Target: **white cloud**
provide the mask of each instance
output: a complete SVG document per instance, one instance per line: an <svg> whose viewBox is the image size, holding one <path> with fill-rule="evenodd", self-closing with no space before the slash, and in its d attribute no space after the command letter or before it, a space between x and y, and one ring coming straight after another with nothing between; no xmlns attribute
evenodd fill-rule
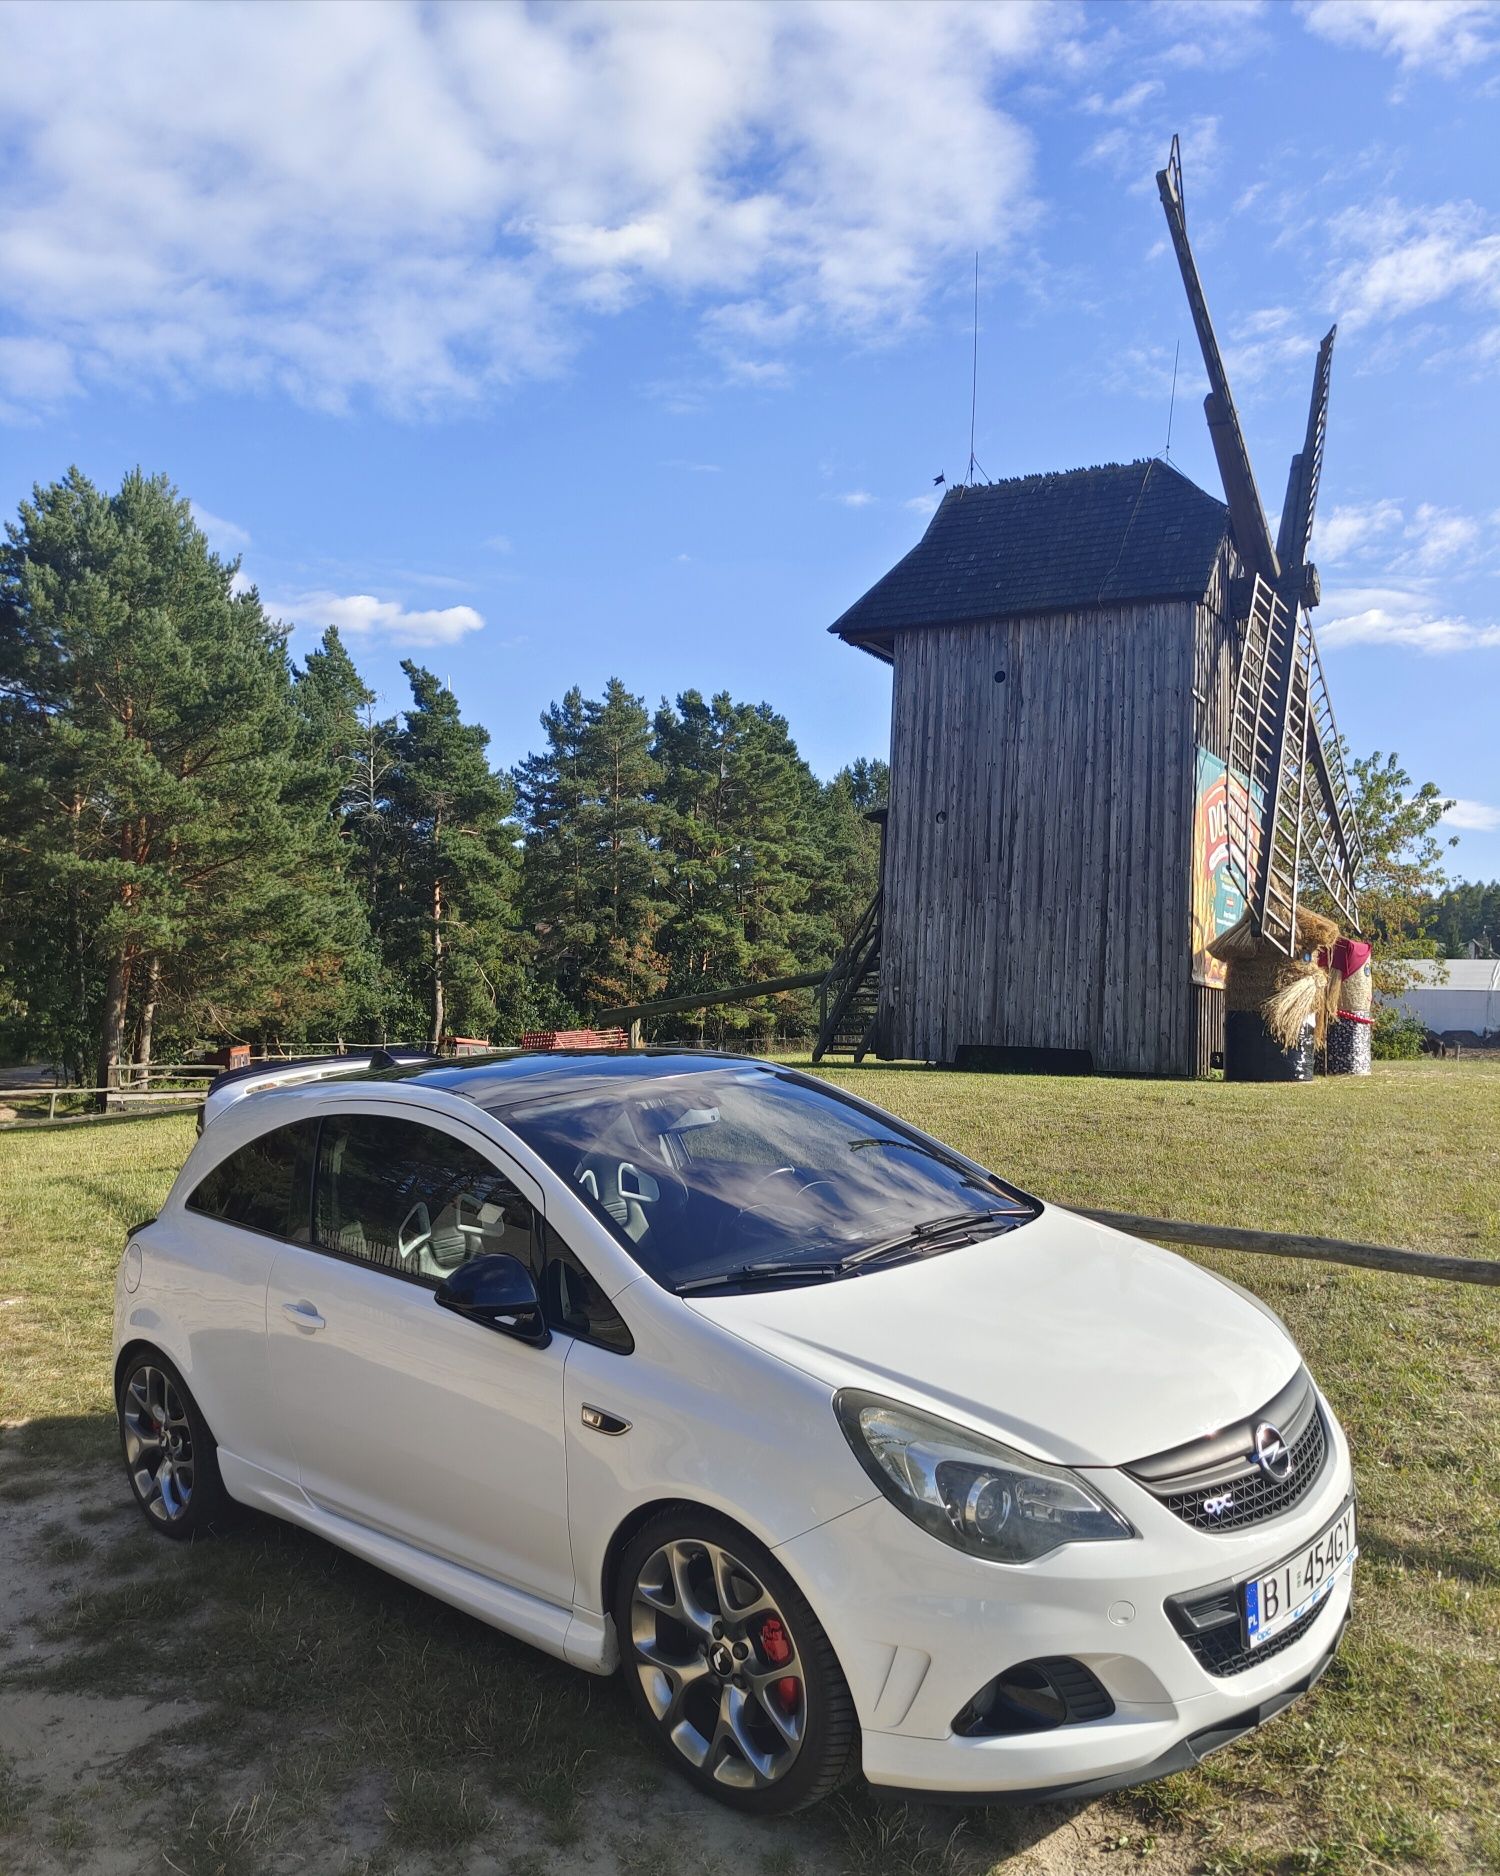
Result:
<svg viewBox="0 0 1500 1876"><path fill-rule="evenodd" d="M0 7L0 116L5 123L7 182L0 200L0 310L13 330L0 353L0 396L42 406L102 377L190 392L205 385L278 392L333 411L369 397L406 412L480 401L501 384L559 368L594 318L661 291L716 319L706 334L737 382L767 386L788 377L777 354L802 332L834 330L868 342L918 319L953 255L1004 250L1032 218L1030 137L994 102L1002 79L1030 59L1055 59L1062 15L1037 4L623 6L588 0L563 8L349 4L264 10L232 2L216 6Z"/></svg>
<svg viewBox="0 0 1500 1876"><path fill-rule="evenodd" d="M507 556L513 552L513 542L507 534L497 533L486 538L483 545L490 550Z"/></svg>
<svg viewBox="0 0 1500 1876"><path fill-rule="evenodd" d="M856 509L871 505L876 499L872 493L862 488L835 494L832 499L849 508Z"/></svg>
<svg viewBox="0 0 1500 1876"><path fill-rule="evenodd" d="M1338 44L1379 52L1397 58L1404 68L1428 67L1449 75L1490 58L1500 51L1500 18L1492 0L1304 0L1299 9L1308 27L1316 34Z"/></svg>
<svg viewBox="0 0 1500 1876"><path fill-rule="evenodd" d="M1477 624L1442 609L1428 592L1415 587L1394 586L1355 588L1324 593L1317 634L1323 646L1335 648L1360 644L1409 647L1433 655L1479 650L1500 649L1500 624Z"/></svg>
<svg viewBox="0 0 1500 1876"><path fill-rule="evenodd" d="M1085 97L1082 108L1087 112L1095 115L1128 116L1136 114L1142 107L1163 90L1161 80L1150 79L1139 82L1112 98L1096 92Z"/></svg>
<svg viewBox="0 0 1500 1876"><path fill-rule="evenodd" d="M1319 564L1333 564L1357 554L1360 550L1402 528L1403 517L1400 505L1392 499L1384 498L1370 503L1336 505L1329 514L1319 514L1315 520L1312 552Z"/></svg>
<svg viewBox="0 0 1500 1876"><path fill-rule="evenodd" d="M1094 141L1084 152L1081 161L1105 168L1128 185L1133 193L1156 193L1155 174L1166 162L1171 142L1156 123L1148 121L1129 125L1117 124ZM1186 186L1189 190L1211 178L1217 172L1222 148L1218 117L1202 115L1187 120L1179 135Z"/></svg>
<svg viewBox="0 0 1500 1876"><path fill-rule="evenodd" d="M1451 571L1474 560L1484 532L1481 523L1471 516L1430 503L1419 503L1408 519L1400 503L1388 497L1367 503L1339 505L1315 524L1313 556L1328 566L1343 561L1382 561L1388 569L1415 578Z"/></svg>
<svg viewBox="0 0 1500 1876"><path fill-rule="evenodd" d="M328 592L312 592L289 600L265 601L267 613L319 632L331 623L345 636L385 638L395 644L413 646L452 646L483 627L484 617L472 607L460 605L439 609L407 609L398 602L364 594L340 595Z"/></svg>
<svg viewBox="0 0 1500 1876"><path fill-rule="evenodd" d="M237 524L211 513L195 502L189 503L194 522L207 539L212 550L222 557L232 558L241 554L250 545L251 539L249 532Z"/></svg>
<svg viewBox="0 0 1500 1876"><path fill-rule="evenodd" d="M941 499L937 494L923 494L904 500L903 507L908 511L925 516L935 513Z"/></svg>
<svg viewBox="0 0 1500 1876"><path fill-rule="evenodd" d="M1445 824L1462 831L1486 832L1500 830L1500 807L1462 798L1453 800L1449 808L1441 818Z"/></svg>
<svg viewBox="0 0 1500 1876"><path fill-rule="evenodd" d="M1471 517L1427 503L1419 505L1407 530L1408 537L1416 541L1410 555L1411 564L1421 571L1435 571L1469 556L1480 537L1480 525Z"/></svg>
<svg viewBox="0 0 1500 1876"><path fill-rule="evenodd" d="M1237 321L1224 348L1226 365L1233 384L1250 387L1313 356L1320 335L1313 324L1299 330L1297 316L1287 307L1276 306L1255 310Z"/></svg>
<svg viewBox="0 0 1500 1876"><path fill-rule="evenodd" d="M68 346L53 339L38 337L0 337L0 410L45 407L78 390L72 352Z"/></svg>
<svg viewBox="0 0 1500 1876"><path fill-rule="evenodd" d="M1333 280L1340 322L1355 326L1379 320L1393 320L1453 300L1500 315L1500 237L1487 213L1472 202L1450 202L1434 208L1410 208L1389 198L1341 213L1329 223L1333 241L1344 257ZM1478 354L1498 336L1492 333L1478 342Z"/></svg>

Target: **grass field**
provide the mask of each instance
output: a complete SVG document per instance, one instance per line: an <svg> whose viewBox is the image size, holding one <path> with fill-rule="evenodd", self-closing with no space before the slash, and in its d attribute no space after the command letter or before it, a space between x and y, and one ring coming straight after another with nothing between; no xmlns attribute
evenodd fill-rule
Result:
<svg viewBox="0 0 1500 1876"><path fill-rule="evenodd" d="M807 1818L755 1831L680 1792L633 1741L617 1686L572 1673L292 1530L255 1519L220 1543L177 1550L152 1539L130 1507L115 1455L108 1397L110 1284L126 1226L154 1210L193 1138L190 1116L0 1134L0 1664L0 1738L18 1742L0 1772L0 1869L176 1870L202 1876L288 1869L687 1872L702 1870L957 1872L1115 1870L1301 1873L1415 1869L1461 1874L1500 1866L1500 1301L1495 1291L1266 1258L1203 1256L1282 1313L1350 1432L1362 1505L1355 1619L1339 1659L1313 1697L1200 1771L1085 1810L963 1815L890 1806L859 1787ZM1159 1215L1305 1231L1471 1255L1500 1255L1500 1064L1386 1064L1373 1079L1292 1088L969 1076L882 1066L829 1072L1049 1199Z"/></svg>

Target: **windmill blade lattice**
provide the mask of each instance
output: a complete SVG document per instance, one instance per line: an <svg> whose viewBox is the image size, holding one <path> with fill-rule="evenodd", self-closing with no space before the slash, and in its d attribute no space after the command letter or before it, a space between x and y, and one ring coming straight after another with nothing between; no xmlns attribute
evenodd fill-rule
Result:
<svg viewBox="0 0 1500 1876"><path fill-rule="evenodd" d="M1307 559L1322 469L1327 423L1333 345L1337 334L1336 324L1322 339L1315 366L1314 382L1303 449L1293 457L1278 532L1276 551L1282 569L1300 582ZM1301 590L1287 598L1302 598Z"/></svg>
<svg viewBox="0 0 1500 1876"><path fill-rule="evenodd" d="M1351 791L1310 619L1303 612L1294 616L1269 585L1257 575L1245 629L1231 718L1227 832L1231 875L1244 892L1259 934L1287 956L1295 954L1298 889L1305 866L1316 871L1348 925L1358 928L1355 875L1360 857Z"/></svg>
<svg viewBox="0 0 1500 1876"><path fill-rule="evenodd" d="M1306 675L1309 771L1303 802L1303 850L1349 928L1359 930L1356 880L1363 852L1351 785L1310 618L1303 613L1299 635L1305 644L1301 662Z"/></svg>
<svg viewBox="0 0 1500 1876"><path fill-rule="evenodd" d="M1305 704L1306 686L1293 683L1300 650L1295 622L1270 585L1257 574L1244 630L1230 727L1227 831L1230 874L1244 892L1258 931L1287 956L1294 949L1297 885L1301 862L1302 791L1307 716L1304 708L1294 723L1293 697L1299 688Z"/></svg>

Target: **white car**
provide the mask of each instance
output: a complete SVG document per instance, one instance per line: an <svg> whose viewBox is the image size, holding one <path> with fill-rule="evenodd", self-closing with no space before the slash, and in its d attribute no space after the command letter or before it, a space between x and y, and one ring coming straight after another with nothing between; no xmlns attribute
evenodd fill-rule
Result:
<svg viewBox="0 0 1500 1876"><path fill-rule="evenodd" d="M157 1219L132 1231L116 1285L115 1379L126 1468L145 1515L166 1536L201 1535L236 1502L292 1520L448 1602L596 1675L622 1666L633 1702L671 1760L701 1789L750 1811L786 1812L820 1799L857 1769L875 1786L977 1803L1097 1793L1187 1767L1270 1717L1319 1678L1349 1618L1355 1513L1348 1445L1280 1321L1253 1297L1179 1257L1038 1202L960 1154L825 1082L760 1061L684 1052L541 1054L358 1070L264 1090L252 1075L227 1086Z"/></svg>

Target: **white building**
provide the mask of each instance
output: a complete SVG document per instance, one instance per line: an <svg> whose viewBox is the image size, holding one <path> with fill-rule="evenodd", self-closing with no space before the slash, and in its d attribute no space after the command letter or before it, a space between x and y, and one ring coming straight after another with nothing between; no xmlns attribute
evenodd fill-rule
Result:
<svg viewBox="0 0 1500 1876"><path fill-rule="evenodd" d="M1410 966L1416 977L1412 988L1399 999L1400 1006L1438 1034L1455 1031L1468 1032L1481 1037L1500 1033L1500 959L1454 958L1441 962L1421 960ZM1446 981L1434 981L1446 971Z"/></svg>

